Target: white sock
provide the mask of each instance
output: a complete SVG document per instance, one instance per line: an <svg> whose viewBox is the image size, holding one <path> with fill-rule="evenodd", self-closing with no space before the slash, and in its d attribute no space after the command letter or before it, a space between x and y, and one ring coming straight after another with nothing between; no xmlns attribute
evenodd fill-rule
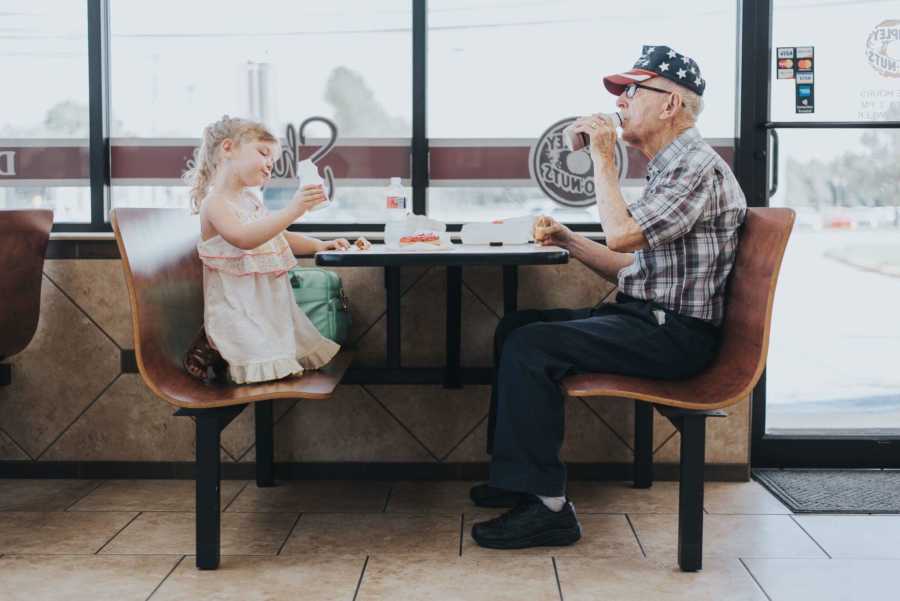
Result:
<svg viewBox="0 0 900 601"><path fill-rule="evenodd" d="M565 496L553 497L547 497L538 495L539 498L546 507L552 511L557 512L561 511L565 504Z"/></svg>

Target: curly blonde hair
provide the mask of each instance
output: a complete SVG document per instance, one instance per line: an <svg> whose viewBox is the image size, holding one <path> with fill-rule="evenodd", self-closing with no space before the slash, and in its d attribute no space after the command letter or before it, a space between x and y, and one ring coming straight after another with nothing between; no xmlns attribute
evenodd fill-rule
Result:
<svg viewBox="0 0 900 601"><path fill-rule="evenodd" d="M208 193L213 178L221 160L220 153L222 142L228 138L239 144L248 141L258 141L279 144L279 140L262 124L251 120L224 115L221 119L204 128L200 147L195 149L192 163L184 174L183 179L190 187L190 205L193 213L198 213L202 202Z"/></svg>

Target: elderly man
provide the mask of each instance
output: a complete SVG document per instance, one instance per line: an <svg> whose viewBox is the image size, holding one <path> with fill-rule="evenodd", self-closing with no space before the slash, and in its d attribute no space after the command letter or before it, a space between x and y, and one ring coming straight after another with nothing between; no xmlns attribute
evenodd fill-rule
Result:
<svg viewBox="0 0 900 601"><path fill-rule="evenodd" d="M499 517L473 525L472 538L482 546L501 549L573 544L582 534L572 503L565 497L566 469L559 456L564 434L564 399L558 382L567 375L582 372L603 372L650 378L677 379L697 374L714 358L718 344L726 280L734 263L739 229L746 212L745 198L729 166L703 139L694 124L701 110L705 82L695 61L666 46L647 46L631 70L603 78L605 88L618 97L616 104L623 118L622 139L648 157L647 184L642 197L629 205L621 193L613 157L617 134L612 120L600 114L578 120L574 130L588 134L594 169L598 214L606 236L606 245L594 242L545 217L534 229L537 242L561 246L602 277L618 285L617 301L579 310L525 310L504 317L495 332L495 376L489 428L490 482L472 487L471 496L477 506L514 508Z"/></svg>

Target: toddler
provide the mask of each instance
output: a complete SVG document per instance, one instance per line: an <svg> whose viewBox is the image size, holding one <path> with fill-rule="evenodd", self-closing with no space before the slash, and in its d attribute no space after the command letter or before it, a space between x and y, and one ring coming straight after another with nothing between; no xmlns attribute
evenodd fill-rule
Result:
<svg viewBox="0 0 900 601"><path fill-rule="evenodd" d="M287 272L298 263L294 255L309 255L321 250L343 250L350 247L345 238L327 242L285 230L288 226L326 198L322 186L305 186L297 192L285 208L269 213L259 197L250 189L268 183L280 147L278 139L261 124L248 120L226 116L204 129L202 143L196 154L194 167L184 176L190 185L191 208L201 219L201 239L197 248L203 265L204 327L209 344L219 352L228 365L228 376L236 383L262 382L302 374L305 369L316 369L328 363L340 349L339 345L321 335L305 314L296 306Z"/></svg>

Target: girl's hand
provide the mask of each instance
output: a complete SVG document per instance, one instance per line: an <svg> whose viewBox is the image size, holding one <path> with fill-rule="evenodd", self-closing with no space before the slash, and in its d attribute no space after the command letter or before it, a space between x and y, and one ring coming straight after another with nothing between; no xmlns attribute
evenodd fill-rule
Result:
<svg viewBox="0 0 900 601"><path fill-rule="evenodd" d="M331 241L323 241L321 250L336 250L341 251L350 249L350 243L345 238L339 238Z"/></svg>
<svg viewBox="0 0 900 601"><path fill-rule="evenodd" d="M314 207L322 203L327 201L323 185L308 185L297 191L293 197L292 201L302 209L301 214L309 211Z"/></svg>

